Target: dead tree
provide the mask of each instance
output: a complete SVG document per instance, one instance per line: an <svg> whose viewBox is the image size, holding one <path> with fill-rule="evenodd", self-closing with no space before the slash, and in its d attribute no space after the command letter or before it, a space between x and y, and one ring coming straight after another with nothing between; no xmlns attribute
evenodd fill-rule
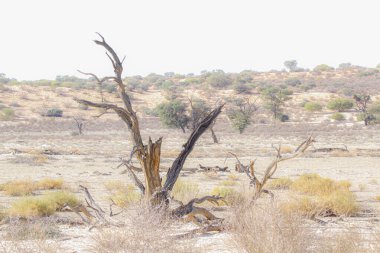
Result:
<svg viewBox="0 0 380 253"><path fill-rule="evenodd" d="M273 198L273 193L263 188L265 185L278 169L278 163L295 158L305 153L306 150L315 142L313 138L309 137L296 148L293 153L285 155L281 154L281 145L278 147L272 146L276 151L277 154L275 159L267 166L261 179L261 180L258 179L255 172L255 165L254 167L255 162L254 160L250 162L250 165L243 165L235 154L231 153L235 157L240 168L242 168L250 180L250 186L254 187L254 192L253 203L260 197L262 193L270 194Z"/></svg>
<svg viewBox="0 0 380 253"><path fill-rule="evenodd" d="M206 131L219 115L224 105L219 105L206 116L197 126L193 131L187 141L183 146L182 150L167 172L167 179L163 185L160 175L160 162L162 137L153 142L149 137L148 143L144 144L140 132L139 121L131 103L130 97L126 92L126 87L122 80L123 66L123 62L125 57L121 60L111 46L107 43L102 35L98 34L101 40L93 40L96 44L101 46L106 50L106 54L110 61L113 67L115 75L100 79L95 74L82 72L81 73L92 76L100 83L107 81L112 81L116 83L119 97L121 98L123 104L122 106L106 103L98 103L82 99L74 98L78 103L92 107L101 108L105 110L113 110L121 119L126 125L129 131L134 148L131 154L137 158L144 174L145 183L141 182L131 169L129 170L137 186L141 191L149 203L154 206L167 206L170 200L170 193L174 186L182 169L186 159L193 149L200 136ZM188 210L198 211L192 205L199 202L195 200L183 206L187 211L182 213L189 214ZM214 196L210 196L206 199L218 199ZM128 163L126 165L128 169Z"/></svg>
<svg viewBox="0 0 380 253"><path fill-rule="evenodd" d="M356 103L356 110L363 114L363 119L366 127L373 119L373 115L370 115L368 112L368 103L369 103L371 99L370 95L354 95L353 97Z"/></svg>
<svg viewBox="0 0 380 253"><path fill-rule="evenodd" d="M84 120L83 119L74 117L74 119L76 123L76 125L78 129L78 134L81 135L83 134L84 122Z"/></svg>

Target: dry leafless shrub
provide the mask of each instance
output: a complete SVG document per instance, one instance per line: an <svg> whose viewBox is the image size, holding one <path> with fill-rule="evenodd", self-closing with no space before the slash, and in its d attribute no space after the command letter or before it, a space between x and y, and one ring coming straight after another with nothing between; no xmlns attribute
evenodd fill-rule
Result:
<svg viewBox="0 0 380 253"><path fill-rule="evenodd" d="M58 243L54 242L54 239L59 238L61 234L55 220L50 218L44 218L46 219L25 220L13 219L2 229L3 235L0 241L0 253L52 253L63 252Z"/></svg>
<svg viewBox="0 0 380 253"><path fill-rule="evenodd" d="M368 234L363 234L360 229L342 227L337 230L326 230L326 228L322 228L324 232L322 234L320 228L313 222L305 220L300 216L292 214L283 214L275 201L270 204L266 203L261 205L248 206L245 204L232 207L232 212L228 220L229 228L233 235L233 239L237 246L236 248L241 252L260 253L304 253L308 252L315 253L323 252L328 253L352 253L357 252L372 253L379 252L380 248L380 232L376 231Z"/></svg>
<svg viewBox="0 0 380 253"><path fill-rule="evenodd" d="M132 212L127 214L127 226L119 228L104 229L96 233L93 237L93 243L91 246L91 252L98 253L113 253L117 252L121 253L125 253L134 252L132 253L147 252L167 253L176 252L201 252L191 245L189 245L183 240L176 237L180 231L178 222L175 221L167 216L167 213L150 209L144 206L142 206Z"/></svg>
<svg viewBox="0 0 380 253"><path fill-rule="evenodd" d="M250 206L244 204L233 207L231 216L229 220L230 228L233 234L233 237L237 245L241 252L264 253L280 253L292 252L290 253L304 252L312 243L312 237L303 225L300 219L295 217L283 214L275 205L261 206L256 205Z"/></svg>

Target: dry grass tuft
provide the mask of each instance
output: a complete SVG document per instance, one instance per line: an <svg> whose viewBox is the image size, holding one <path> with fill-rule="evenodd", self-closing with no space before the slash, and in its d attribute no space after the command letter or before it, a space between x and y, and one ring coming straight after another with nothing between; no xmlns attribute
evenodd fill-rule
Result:
<svg viewBox="0 0 380 253"><path fill-rule="evenodd" d="M321 177L315 174L306 174L295 180L290 188L299 193L307 194L308 196L297 197L290 201L282 205L282 210L286 213L296 213L306 217L323 216L329 216L333 215L337 216L341 215L350 216L356 214L359 210L355 195L349 190L351 183L347 181L335 181L331 179Z"/></svg>
<svg viewBox="0 0 380 253"><path fill-rule="evenodd" d="M358 186L360 191L365 191L367 187L366 184L359 184Z"/></svg>
<svg viewBox="0 0 380 253"><path fill-rule="evenodd" d="M335 191L340 189L347 190L352 185L347 181L337 182L333 180L328 178L324 178L316 174L305 174L300 176L297 180L294 181L290 188L295 191L306 194L319 196L323 196L331 194Z"/></svg>
<svg viewBox="0 0 380 253"><path fill-rule="evenodd" d="M304 228L302 222L299 218L286 215L281 212L274 206L269 205L264 207L256 205L248 207L244 205L239 205L231 209L233 210L229 221L233 238L237 245L237 249L241 252L260 253L286 252L299 253L307 252L307 250L313 243L313 238L308 230Z"/></svg>
<svg viewBox="0 0 380 253"><path fill-rule="evenodd" d="M21 198L13 203L8 211L9 216L13 217L28 218L50 216L56 212L61 210L65 205L72 207L77 206L80 202L78 198L72 193L63 191L58 191L56 192L52 192L42 196L30 197L25 197Z"/></svg>
<svg viewBox="0 0 380 253"><path fill-rule="evenodd" d="M8 211L9 215L13 217L28 218L47 216L49 216L55 213L56 209L56 205L52 201L41 196L37 197L25 197L21 198L13 203Z"/></svg>
<svg viewBox="0 0 380 253"><path fill-rule="evenodd" d="M187 202L194 198L198 196L199 192L199 188L198 184L186 180L180 179L178 179L171 193L173 197L177 200L184 202Z"/></svg>
<svg viewBox="0 0 380 253"><path fill-rule="evenodd" d="M110 195L110 200L118 206L121 207L125 208L129 206L134 203L137 203L140 199L141 197L134 185L130 184L126 184L119 180L115 180L113 181L109 181L105 183L105 185L106 189L110 192L111 196Z"/></svg>
<svg viewBox="0 0 380 253"><path fill-rule="evenodd" d="M243 194L240 192L231 187L219 186L217 186L213 188L211 192L211 195L220 196L224 198L228 205L235 205L241 202L244 202L245 198L244 194ZM223 203L220 204L223 205Z"/></svg>
<svg viewBox="0 0 380 253"><path fill-rule="evenodd" d="M380 195L378 195L373 198L377 201L380 201Z"/></svg>
<svg viewBox="0 0 380 253"><path fill-rule="evenodd" d="M299 253L309 252L342 253L357 253L355 252L372 253L379 252L380 246L380 238L377 231L363 236L361 229L349 228L347 229L343 228L332 233L321 233L315 230L315 223L305 221L304 219L292 212L288 213L281 212L276 201L270 204L255 205L253 206L239 205L232 208L232 213L228 220L230 231L232 233L238 252L263 253L280 253L284 252ZM307 207L312 206L311 197L305 197L298 203ZM315 212L311 208L310 213Z"/></svg>
<svg viewBox="0 0 380 253"><path fill-rule="evenodd" d="M34 182L30 180L20 180L10 181L2 185L0 185L0 191L5 191L6 194L10 196L24 196L31 195L37 190L45 190L58 189L62 189L63 184L64 180L60 179L45 178L39 181L35 182Z"/></svg>
<svg viewBox="0 0 380 253"><path fill-rule="evenodd" d="M37 189L37 186L33 181L29 180L18 180L14 181L11 181L4 184L2 186L0 189L1 190L5 191L6 194L10 196L24 196L33 194L33 191Z"/></svg>
<svg viewBox="0 0 380 253"><path fill-rule="evenodd" d="M289 146L281 146L280 151L282 154L292 153L293 152L293 148Z"/></svg>
<svg viewBox="0 0 380 253"><path fill-rule="evenodd" d="M284 178L279 178L271 180L266 184L267 188L272 189L289 189L293 182L290 178L286 177L282 177Z"/></svg>
<svg viewBox="0 0 380 253"><path fill-rule="evenodd" d="M52 192L47 194L44 196L43 196L46 200L50 201L55 204L55 207L57 211L59 211L65 206L74 207L79 205L80 203L80 201L75 194L67 191L55 191L57 192Z"/></svg>
<svg viewBox="0 0 380 253"><path fill-rule="evenodd" d="M38 188L41 189L62 189L64 181L62 179L44 178L37 182Z"/></svg>

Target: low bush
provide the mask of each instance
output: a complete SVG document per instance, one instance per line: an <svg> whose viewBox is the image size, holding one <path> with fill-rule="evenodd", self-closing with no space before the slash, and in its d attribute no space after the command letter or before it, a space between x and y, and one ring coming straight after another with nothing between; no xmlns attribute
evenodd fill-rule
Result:
<svg viewBox="0 0 380 253"><path fill-rule="evenodd" d="M15 117L15 113L13 109L9 108L4 108L0 110L0 121L7 121L11 120Z"/></svg>
<svg viewBox="0 0 380 253"><path fill-rule="evenodd" d="M53 108L55 109L51 109L47 110L46 114L43 116L50 117L62 117L63 113L64 112L60 109Z"/></svg>
<svg viewBox="0 0 380 253"><path fill-rule="evenodd" d="M342 112L344 111L352 108L354 104L352 100L351 99L341 98L337 98L328 102L327 107L328 109L333 110L340 112Z"/></svg>
<svg viewBox="0 0 380 253"><path fill-rule="evenodd" d="M308 112L312 112L321 111L322 110L322 106L318 103L314 102L306 102L304 106L305 110L310 111Z"/></svg>
<svg viewBox="0 0 380 253"><path fill-rule="evenodd" d="M345 116L343 114L339 113L335 113L331 115L331 119L335 120L336 121L343 121L345 120Z"/></svg>

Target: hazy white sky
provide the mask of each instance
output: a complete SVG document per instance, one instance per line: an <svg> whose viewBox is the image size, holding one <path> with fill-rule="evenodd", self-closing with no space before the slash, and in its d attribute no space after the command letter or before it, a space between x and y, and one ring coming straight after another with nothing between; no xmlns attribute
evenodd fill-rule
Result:
<svg viewBox="0 0 380 253"><path fill-rule="evenodd" d="M359 65L373 67L380 63L380 0L214 0L109 0L105 1L83 0L0 0L1 13L0 18L0 71L18 79L53 79L60 74L79 75L75 69L79 69L105 75L113 72L103 50L91 41L96 38L95 32L101 32L122 58L126 54L125 75L145 75L152 72L161 73L172 71L180 73L198 73L202 70L222 69L228 72L239 72L246 69L259 70L281 69L285 60L296 59L301 67L311 68L318 64L323 63L335 66L344 61Z"/></svg>

